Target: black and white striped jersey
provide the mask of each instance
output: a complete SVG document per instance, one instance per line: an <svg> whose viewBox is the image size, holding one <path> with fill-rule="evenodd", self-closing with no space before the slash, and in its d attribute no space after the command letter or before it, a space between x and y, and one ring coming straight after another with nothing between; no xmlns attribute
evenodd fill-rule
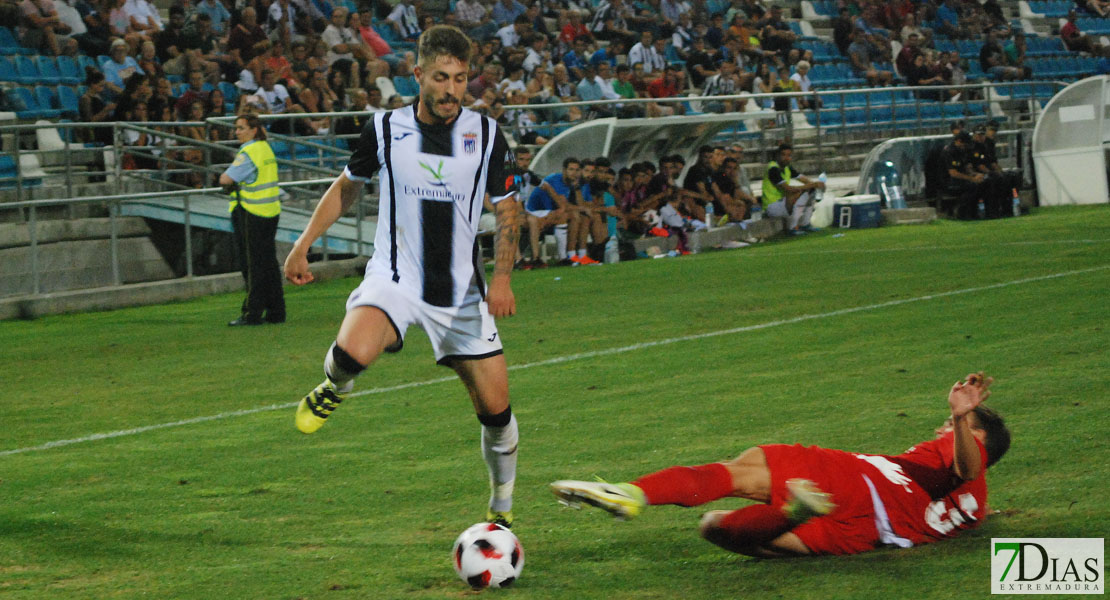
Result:
<svg viewBox="0 0 1110 600"><path fill-rule="evenodd" d="M374 253L366 269L366 277L386 278L414 292L426 302L436 306L460 306L479 301L485 293L476 237L484 194L488 192L494 204L513 195L516 189L511 165L512 155L495 121L464 108L456 120L447 125L429 125L416 120L414 104L398 109L372 115L344 172L349 179L366 182L378 174L380 202Z"/></svg>

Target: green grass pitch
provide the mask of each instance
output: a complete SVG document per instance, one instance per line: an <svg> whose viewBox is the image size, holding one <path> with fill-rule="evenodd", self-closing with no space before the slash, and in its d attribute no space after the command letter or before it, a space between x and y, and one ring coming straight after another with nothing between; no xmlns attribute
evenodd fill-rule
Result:
<svg viewBox="0 0 1110 600"><path fill-rule="evenodd" d="M1027 218L827 233L739 250L597 267L520 272L513 276L519 315L499 322L510 367L510 387L522 437L515 511L527 562L515 589L482 593L522 599L983 598L990 594L990 537L1106 537L1110 520L1107 502L1110 345L1110 206L1039 210ZM478 446L479 429L462 386L434 363L423 332L410 330L402 355L383 358L358 380L356 394L312 437L294 431L291 405L320 381L322 358L342 319L344 299L357 282L351 279L287 290L290 321L281 327L227 328L242 299L236 294L160 306L0 323L0 598L232 598L236 599L457 598L473 595L453 574L448 553L456 534L483 517L488 488ZM617 482L668 466L724 460L757 443L798 442L877 453L896 453L927 437L946 416L946 390L956 379L981 368L997 378L990 403L1006 416L1015 438L1011 452L989 475L992 516L977 530L940 544L847 557L766 561L731 555L697 538L698 509L654 506L633 522L616 522L600 511L573 511L558 505L546 487L552 479L604 477ZM745 503L727 498L705 508L739 507Z"/></svg>

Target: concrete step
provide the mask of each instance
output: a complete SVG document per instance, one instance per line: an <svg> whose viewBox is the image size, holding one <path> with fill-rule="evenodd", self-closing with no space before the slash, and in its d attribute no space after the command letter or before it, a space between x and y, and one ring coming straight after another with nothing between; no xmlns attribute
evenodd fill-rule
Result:
<svg viewBox="0 0 1110 600"><path fill-rule="evenodd" d="M113 285L110 239L55 242L38 246L37 265L39 280L39 292L53 292ZM119 277L123 284L173 278L174 273L148 237L131 237L118 240ZM34 293L31 247L27 246L0 249L0 269L5 275L0 281L0 297Z"/></svg>
<svg viewBox="0 0 1110 600"><path fill-rule="evenodd" d="M111 218L86 218L85 219L65 220L59 219L39 221L35 232L38 244L48 244L68 241L106 239L111 237ZM0 249L30 245L30 229L28 223L0 223ZM149 236L151 232L144 219L137 217L120 217L116 219L117 236L121 238L144 237Z"/></svg>

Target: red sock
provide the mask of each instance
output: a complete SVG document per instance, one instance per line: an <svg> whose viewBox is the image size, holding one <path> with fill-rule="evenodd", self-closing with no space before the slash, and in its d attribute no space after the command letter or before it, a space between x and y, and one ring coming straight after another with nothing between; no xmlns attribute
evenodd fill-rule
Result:
<svg viewBox="0 0 1110 600"><path fill-rule="evenodd" d="M675 466L640 478L632 483L643 490L650 505L675 504L690 507L704 504L729 495L733 490L732 477L727 467L720 463L689 467Z"/></svg>
<svg viewBox="0 0 1110 600"><path fill-rule="evenodd" d="M737 545L759 547L793 529L796 525L789 520L780 508L764 504L757 504L734 511L724 516L719 523L719 527L729 535Z"/></svg>

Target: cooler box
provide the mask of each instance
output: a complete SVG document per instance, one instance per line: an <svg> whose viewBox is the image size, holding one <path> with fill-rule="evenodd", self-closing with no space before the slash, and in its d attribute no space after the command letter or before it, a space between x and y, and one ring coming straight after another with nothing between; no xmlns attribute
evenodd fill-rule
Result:
<svg viewBox="0 0 1110 600"><path fill-rule="evenodd" d="M879 227L881 220L881 201L879 195L859 195L837 198L833 204L832 225L841 228L870 228Z"/></svg>

